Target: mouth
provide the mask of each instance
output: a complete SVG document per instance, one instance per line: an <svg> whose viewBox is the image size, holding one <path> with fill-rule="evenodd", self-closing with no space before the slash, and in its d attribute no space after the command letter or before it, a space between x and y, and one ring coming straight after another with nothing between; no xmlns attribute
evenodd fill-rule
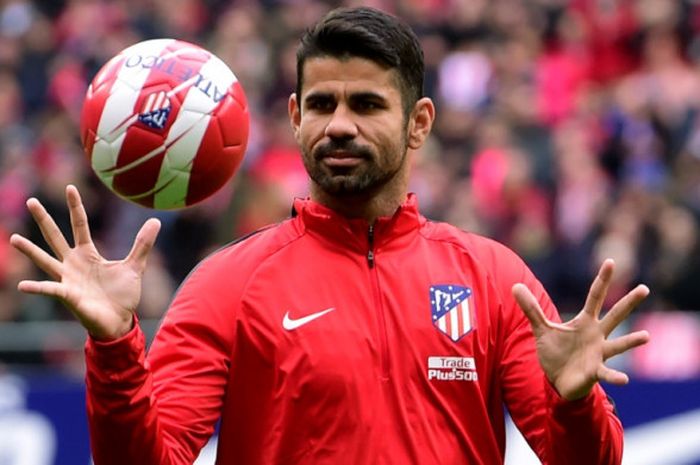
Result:
<svg viewBox="0 0 700 465"><path fill-rule="evenodd" d="M347 151L333 151L324 154L320 159L321 162L330 167L353 167L363 162L366 157L360 154Z"/></svg>

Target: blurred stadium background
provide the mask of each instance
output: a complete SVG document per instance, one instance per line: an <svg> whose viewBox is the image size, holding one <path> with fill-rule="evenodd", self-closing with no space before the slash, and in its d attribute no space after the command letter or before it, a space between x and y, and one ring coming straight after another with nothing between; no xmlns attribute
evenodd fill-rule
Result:
<svg viewBox="0 0 700 465"><path fill-rule="evenodd" d="M108 258L124 256L138 227L152 212L123 202L107 191L91 173L79 145L77 122L86 85L106 59L139 40L169 36L202 44L227 61L243 84L252 112L252 134L244 165L233 183L203 205L180 212L158 213L164 227L149 264L140 316L151 335L177 286L197 261L223 243L288 215L291 197L306 194L306 179L286 117L287 98L295 82L295 47L301 31L332 6L362 3L395 12L412 24L423 42L427 67L426 93L438 104L438 118L433 136L416 157L412 184L425 214L495 238L514 248L533 268L564 315L576 311L602 258L610 256L617 260L617 273L609 297L614 300L639 282L647 283L653 292L625 329L647 328L652 334L652 343L613 363L631 373L632 383L624 388L609 387L628 432L625 465L700 465L700 1L689 0L374 0L369 2L302 0L0 0L0 462L4 465L81 465L90 463L84 409L82 346L85 334L58 303L16 292L17 281L40 274L8 245L9 234L16 231L40 240L23 204L28 196L40 197L64 227L68 222L62 194L67 182L78 184L87 204L95 239ZM509 465L535 463L515 434L507 452ZM214 463L207 450L198 463Z"/></svg>

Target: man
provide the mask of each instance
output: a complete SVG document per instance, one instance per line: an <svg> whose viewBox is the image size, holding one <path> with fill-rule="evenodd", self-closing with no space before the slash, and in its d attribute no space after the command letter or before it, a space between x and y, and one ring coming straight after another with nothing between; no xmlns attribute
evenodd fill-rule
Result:
<svg viewBox="0 0 700 465"><path fill-rule="evenodd" d="M539 457L547 464L619 464L622 450L622 427L598 382L626 383L627 376L604 366L605 359L647 342L648 334L639 331L608 342L607 336L649 292L643 285L632 290L600 320L599 314L614 267L610 260L603 264L581 313L569 323L559 324L555 308L538 281L515 254L495 242L421 217L415 196L407 193L411 155L426 141L436 113L432 101L422 95L423 62L421 49L413 32L395 18L370 8L333 10L303 37L298 52L298 85L289 102L289 117L311 180L309 200L296 199L292 218L230 245L208 257L190 275L177 294L147 355L134 312L139 302L141 275L160 226L154 218L143 225L128 256L121 262L104 261L94 247L79 194L72 185L66 190L75 244L72 248L37 199L26 202L56 258L16 234L10 241L55 280L45 282L23 281L19 290L61 298L88 330L87 355L88 410L95 464L190 464L220 421L218 464L498 464L504 459L504 404Z"/></svg>

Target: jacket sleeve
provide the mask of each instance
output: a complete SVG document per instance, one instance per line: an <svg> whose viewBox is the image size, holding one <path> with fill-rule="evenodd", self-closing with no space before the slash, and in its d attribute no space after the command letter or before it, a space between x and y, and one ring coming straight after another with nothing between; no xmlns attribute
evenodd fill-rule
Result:
<svg viewBox="0 0 700 465"><path fill-rule="evenodd" d="M233 306L236 301L236 286L223 281L232 280L230 273L223 273L214 266L199 266L182 286L166 315L146 358L144 336L137 323L132 331L120 339L106 343L88 339L86 346L86 364L87 406L92 448L95 465L181 465L193 463L200 450L212 434L220 414L227 382L234 335Z"/></svg>
<svg viewBox="0 0 700 465"><path fill-rule="evenodd" d="M574 401L568 401L562 398L547 379L538 361L534 338L529 321L512 296L511 289L516 282L524 282L533 293L549 319L555 321L561 321L552 302L540 283L521 260L515 256L516 267L513 260L508 260L509 265L498 267L501 280L499 284L504 320L503 354L500 369L503 394L508 410L516 425L544 465L570 464L593 465L616 465L621 462L623 443L623 433L621 423L615 414L614 409L601 386L597 383L587 397Z"/></svg>

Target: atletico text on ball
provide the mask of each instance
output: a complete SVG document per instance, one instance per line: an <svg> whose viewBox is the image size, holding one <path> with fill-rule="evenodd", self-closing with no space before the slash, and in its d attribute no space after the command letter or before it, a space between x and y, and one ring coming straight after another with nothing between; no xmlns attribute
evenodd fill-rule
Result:
<svg viewBox="0 0 700 465"><path fill-rule="evenodd" d="M106 63L99 71L88 88L81 117L81 139L92 169L105 185L122 198L150 208L169 210L191 206L213 195L231 179L240 165L246 149L249 129L249 116L245 94L235 75L223 61L201 46L174 39L155 39L138 43L125 49Z"/></svg>
<svg viewBox="0 0 700 465"><path fill-rule="evenodd" d="M128 68L140 67L144 69L153 69L158 70L177 79L181 82L189 82L192 78L191 86L201 91L215 102L219 102L225 95L225 91L216 86L213 81L182 61L177 59L177 56L166 57L133 55L126 59L124 66Z"/></svg>

